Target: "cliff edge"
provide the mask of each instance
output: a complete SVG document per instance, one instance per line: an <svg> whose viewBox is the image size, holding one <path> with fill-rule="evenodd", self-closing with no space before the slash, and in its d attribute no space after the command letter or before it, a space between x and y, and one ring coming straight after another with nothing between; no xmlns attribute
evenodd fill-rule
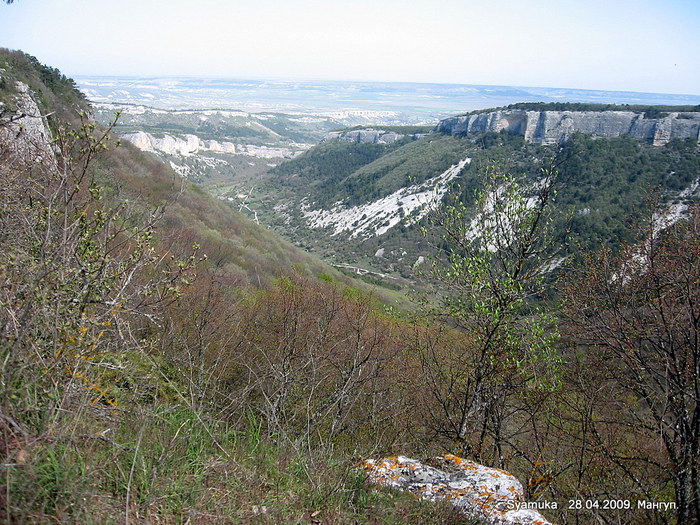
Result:
<svg viewBox="0 0 700 525"><path fill-rule="evenodd" d="M447 118L439 122L435 131L453 135L471 135L480 133L505 131L524 136L526 141L543 144L555 144L567 140L572 134L577 132L590 134L595 137L617 137L625 134L661 147L674 139L693 139L700 142L700 112L671 112L659 118L647 118L644 112L626 111L533 111L518 109L504 109L488 112Z"/></svg>

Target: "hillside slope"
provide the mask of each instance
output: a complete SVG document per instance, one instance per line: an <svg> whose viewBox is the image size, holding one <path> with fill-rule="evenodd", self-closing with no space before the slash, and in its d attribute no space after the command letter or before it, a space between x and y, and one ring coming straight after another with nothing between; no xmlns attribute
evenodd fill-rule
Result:
<svg viewBox="0 0 700 525"><path fill-rule="evenodd" d="M424 484L420 493L470 500L483 512L499 490L507 493L489 517L500 524L516 502L518 520L545 521L520 507L548 501L619 501L615 509L546 506L547 518L585 522L668 523L698 522L698 461L699 379L687 366L700 361L697 312L700 276L700 213L658 233L686 212L699 185L696 143L676 140L661 148L626 137L598 139L576 134L559 149L527 142L517 135L495 132L472 138L436 134L382 142L329 141L319 155L301 156L261 203L289 218L319 220L313 241L338 243L346 251L398 239L396 253L382 245L371 258L407 258L408 237L434 225L419 214L440 198L452 205L442 211L441 259L433 267L438 298L423 315L402 315L338 280L289 248L182 179L149 154L115 146L114 137L83 114L85 103L61 74L20 53L1 52L0 137L0 522L15 523L472 523L448 504L435 506L370 487L357 458L387 456L379 463L389 485L402 478L414 488L417 463L400 456L431 457L421 469L421 481L455 480L450 466L474 472L450 491ZM564 274L565 308L546 294L544 278L557 246L550 243L556 177L540 170L552 158L571 179L559 179L559 204L570 198L574 220L599 227L588 241L597 246L613 242L622 210L637 210L648 185L661 182L666 206L649 213L632 239L653 240L585 254L577 272ZM472 461L510 471L528 487L510 478L505 492L498 473L479 469ZM358 153L332 178L333 163L347 152ZM486 178L496 163L516 176ZM307 189L306 199L287 201L297 188ZM331 201L336 189L353 202Z"/></svg>
<svg viewBox="0 0 700 525"><path fill-rule="evenodd" d="M0 51L0 493L0 523L248 523L253 521L297 524L321 513L333 522L368 522L373 515L392 522L469 521L449 509L376 492L354 468L346 455L387 445L405 433L399 425L389 430L377 410L402 405L388 373L398 365L394 322L377 308L374 297L339 283L347 279L190 184L152 156L128 146L116 147L115 139L86 116L87 105L68 78L21 52Z"/></svg>
<svg viewBox="0 0 700 525"><path fill-rule="evenodd" d="M255 224L223 202L212 197L195 185L184 180L168 166L153 156L142 152L126 141L117 147L116 139L110 139L105 150L94 160L93 173L103 188L111 207L127 200L142 214L163 207L163 219L157 224L158 238L172 250L183 253L188 251L195 242L201 245L201 251L217 264L226 266L246 283L261 284L294 268L311 276L333 270L329 267L283 240L277 235ZM0 109L9 121L17 111L23 116L16 123L34 142L39 135L49 148L50 132L60 127L79 126L90 111L87 102L76 89L70 79L20 53L5 51L0 57ZM50 116L38 119L32 112Z"/></svg>
<svg viewBox="0 0 700 525"><path fill-rule="evenodd" d="M346 142L339 138L320 145L272 170L273 178L256 190L260 197L249 196L248 205L258 213L262 221L283 232L302 246L314 248L330 260L390 275L412 278L417 275L414 266L432 254L418 226L432 227L426 221L428 210L446 197L470 205L488 170L510 173L535 189L542 168L555 165L558 173L557 204L560 211L557 228L560 234L570 230L568 245L563 246L562 257L574 255L582 248L615 247L628 238L627 229L630 220L643 213L653 193L657 191L670 216L679 217L699 195L700 157L696 137L676 138L660 146L625 133L604 138L598 134L572 132L566 142L543 144L506 129L466 135L448 127L445 133L438 131L416 140L382 145ZM615 118L609 112L599 112L595 119Z"/></svg>

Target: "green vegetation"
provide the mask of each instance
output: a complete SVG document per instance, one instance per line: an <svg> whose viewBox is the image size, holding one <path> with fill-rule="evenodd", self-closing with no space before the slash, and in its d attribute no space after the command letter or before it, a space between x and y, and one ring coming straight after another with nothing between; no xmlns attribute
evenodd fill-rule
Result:
<svg viewBox="0 0 700 525"><path fill-rule="evenodd" d="M472 111L465 115L474 115L507 109L511 109L531 111L590 111L594 112L615 111L630 111L640 113L645 113L647 118L661 118L672 112L687 113L696 112L700 112L700 106L684 105L639 105L621 104L582 103L562 102L526 102L522 103L517 103L502 107L483 109Z"/></svg>
<svg viewBox="0 0 700 525"><path fill-rule="evenodd" d="M561 147L558 158L563 161L560 167L563 183L558 196L558 204L564 209L575 209L575 213L569 224L578 249L591 250L604 246L615 247L626 241L633 240L626 221L643 214L651 193L659 190L670 199L693 184L700 173L700 160L695 143L678 141L662 148L651 146L627 137L602 140L595 140L583 135L575 135Z"/></svg>
<svg viewBox="0 0 700 525"><path fill-rule="evenodd" d="M38 161L35 153L24 154L3 138L1 149L2 206L0 233L0 451L2 462L0 521L11 523L131 523L140 521L231 523L298 523L317 518L334 522L470 523L450 508L370 487L353 465L359 453L392 449L392 444L409 436L398 416L400 392L388 374L397 356L395 322L384 314L373 297L341 283L349 280L243 219L195 187L187 185L162 164L132 148L116 148L109 134L91 122L74 117L72 124L55 123L58 160ZM376 409L385 405L394 406L384 419ZM11 121L1 121L0 130L13 129Z"/></svg>
<svg viewBox="0 0 700 525"><path fill-rule="evenodd" d="M123 115L117 125L116 131L121 134L140 130L155 134L170 133L179 135L194 134L203 140L231 141L240 143L260 145L265 144L286 144L290 142L307 143L315 143L334 126L331 122L316 120L306 122L297 116L280 113L248 113L240 111L210 109L206 111L176 110L164 110L121 103L114 108L124 108ZM104 125L113 119L114 109L107 106L99 106L95 112L95 118Z"/></svg>
<svg viewBox="0 0 700 525"><path fill-rule="evenodd" d="M445 136L431 136L419 141L399 141L392 144L381 144L346 142L335 140L324 143L310 150L301 156L272 170L272 174L294 185L302 184L315 203L315 208L327 206L341 199L349 205L363 203L383 197L407 185L418 184L438 175L463 158L467 142L457 138Z"/></svg>
<svg viewBox="0 0 700 525"><path fill-rule="evenodd" d="M275 137L273 133L256 120L248 118L245 113L238 115L227 115L214 114L206 116L206 120L200 119L198 115L188 112L155 110L147 109L142 113L131 114L126 112L119 121L116 130L120 133L124 133L141 130L158 136L167 133L179 135L188 134L196 134L201 140L243 140L247 143L260 144ZM100 110L99 119L104 121L113 118L112 111Z"/></svg>
<svg viewBox="0 0 700 525"><path fill-rule="evenodd" d="M647 118L659 118L670 112L700 112L700 106L682 105L630 105L583 103L518 103L507 106L508 109L521 109L539 111L628 111L632 111L646 114Z"/></svg>
<svg viewBox="0 0 700 525"><path fill-rule="evenodd" d="M329 120L319 122L307 123L301 122L298 116L279 113L274 113L270 114L265 114L262 123L269 129L275 132L281 136L296 142L305 143L317 143L321 133L333 130L334 124Z"/></svg>
<svg viewBox="0 0 700 525"><path fill-rule="evenodd" d="M347 195L346 200L351 205L379 199L405 186L419 184L440 174L464 158L466 149L464 142L457 138L444 136L430 136L422 140L410 142L397 149L390 155L386 155L369 164L361 167L344 180L340 194Z"/></svg>
<svg viewBox="0 0 700 525"><path fill-rule="evenodd" d="M348 238L343 235L331 238L323 231L309 229L295 210L299 196L307 196L312 208L329 208L339 200L349 205L371 202L404 187L424 181L465 157L472 159L455 182L450 194L469 208L483 184L483 173L492 166L520 178L525 186L533 185L540 176L540 168L552 158L558 167L557 206L560 213L553 226L560 239L566 234L568 240L561 250L560 257L577 257L581 251L596 250L603 246L615 248L622 242L632 240L628 222L643 213L650 194L658 190L667 201L694 201L696 196L676 197L692 185L700 172L700 158L695 141L674 141L661 148L626 137L594 139L582 134L575 134L563 145L545 146L526 142L522 136L502 132L485 134L469 139L436 134L392 148L380 145L336 142L325 143L273 170L275 176L258 189L267 196L274 195L269 204L265 200L255 201L262 221L282 232L301 246L310 248L329 259L374 270L414 281L418 278L413 266L420 256L426 257L431 250L414 225L403 223L381 236L365 240ZM281 214L273 208L280 202L290 202ZM360 156L357 150L370 151L375 155ZM373 257L380 248L384 250L385 257Z"/></svg>
<svg viewBox="0 0 700 525"><path fill-rule="evenodd" d="M21 81L28 85L36 95L38 104L43 114L57 111L57 118L64 119L69 118L67 108L74 107L85 107L85 98L76 88L74 81L62 74L59 70L42 64L34 57L21 52L0 48L0 69L5 70L0 73L0 102L8 106L0 108L1 112L13 109L13 96L16 92L16 82Z"/></svg>
<svg viewBox="0 0 700 525"><path fill-rule="evenodd" d="M522 137L501 133L489 133L474 140L482 147L472 153L473 160L463 173L454 197L470 207L474 202L474 197L481 184L480 174L489 166L496 165L503 171L516 174L526 180L534 181L538 178L541 164L532 160L552 158L558 167L557 204L560 214L554 227L560 239L566 234L569 239L560 256L575 256L579 252L596 250L604 246L614 248L625 242L633 241L628 221L645 213L651 193L658 191L670 201L678 200L675 196L692 185L697 179L700 172L700 157L695 141L675 141L664 147L656 147L626 136L606 139L595 139L583 134L575 134L565 143L559 146L543 146L525 143ZM693 201L695 197L688 195L684 200Z"/></svg>
<svg viewBox="0 0 700 525"><path fill-rule="evenodd" d="M310 183L319 186L335 187L338 183L351 174L360 167L370 163L390 151L396 149L397 145L392 145L334 141L329 141L319 145L297 158L283 164L272 170L273 175L283 177L300 177L306 184Z"/></svg>
<svg viewBox="0 0 700 525"><path fill-rule="evenodd" d="M431 426L446 438L452 439L468 456L490 465L504 467L504 450L515 442L514 430L528 425L527 420L539 419L537 403L529 404L560 387L562 361L556 350L558 332L553 314L529 299L544 294L543 270L552 260L558 248L551 233L551 205L555 195L556 172L551 168L543 171L534 206L530 205L531 196L514 177L488 170L475 204L468 208L461 202L449 203L433 215L430 228L424 228L424 234L438 236L444 256L434 259L431 271L440 284L441 300L435 314L461 330L470 347L469 353L457 348L437 350L426 340L418 348L434 402L439 409L432 412ZM524 395L530 403L520 404Z"/></svg>
<svg viewBox="0 0 700 525"><path fill-rule="evenodd" d="M623 139L595 140L577 135L560 149L528 144L507 134L488 134L476 140L440 136L388 146L330 143L290 164L301 185L318 192L341 151L356 152L332 184L359 199L433 176L466 155L474 159L430 222L404 229L404 234L428 233L421 247L432 250L435 289L427 310L400 314L342 275L237 214L148 155L116 144L109 132L70 108L55 108L52 145L28 141L9 113L0 115L0 519L9 523L471 523L449 508L369 486L355 467L358 459L399 453L424 457L451 451L503 467L525 481L529 499L677 502L676 513L636 508L586 508L575 514L578 522L694 523L700 516L697 480L699 465L698 304L700 211L660 233L653 205L641 215L641 229L619 229L619 239L646 240L599 250L610 239L626 200L661 181L669 194L697 180L697 144L677 141L661 149ZM565 224L555 207L571 208L580 246L588 234L590 251L552 287L542 271L558 254L575 252L558 241ZM33 88L60 104L37 70L30 74ZM604 218L599 238L587 233L585 217ZM567 508L546 517L558 522L571 518ZM352 180L371 188L349 192ZM2 96L12 101L12 86L3 86Z"/></svg>
<svg viewBox="0 0 700 525"><path fill-rule="evenodd" d="M434 126L410 125L373 125L371 126L360 125L352 127L332 130L343 132L358 130L364 130L369 129L390 132L407 135L424 134L430 133L434 128Z"/></svg>

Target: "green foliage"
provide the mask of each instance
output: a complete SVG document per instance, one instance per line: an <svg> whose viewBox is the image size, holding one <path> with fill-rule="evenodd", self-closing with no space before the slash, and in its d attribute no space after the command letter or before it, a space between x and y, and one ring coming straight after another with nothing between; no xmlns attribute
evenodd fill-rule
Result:
<svg viewBox="0 0 700 525"><path fill-rule="evenodd" d="M365 130L369 129L373 130L390 132L407 135L428 134L434 129L434 126L408 125L373 125L369 127L364 125L360 125L352 127L333 130L344 132L358 130Z"/></svg>
<svg viewBox="0 0 700 525"><path fill-rule="evenodd" d="M301 246L319 252L329 259L412 280L418 278L412 265L429 250L418 228L402 223L379 237L368 239L355 239L340 235L332 237L326 232L306 227L304 219L290 206L278 215L273 205L281 201L294 201L301 192L309 196L307 203L313 207L330 208L334 203L361 204L386 195L398 189L433 176L456 159L471 157L471 162L464 169L450 195L468 208L474 205L474 197L482 183L479 174L494 162L508 172L522 174L529 185L540 177L538 159L555 157L560 172L557 201L560 212L552 227L557 237L569 239L562 246L560 256L571 262L583 251L605 246L614 247L632 238L628 223L640 214L650 193L658 190L669 200L692 185L700 172L700 158L695 140L675 141L661 148L626 137L594 139L577 133L566 144L547 146L528 143L520 136L502 132L486 134L469 139L431 135L404 145L349 173L350 169L325 178L323 173L333 173L333 159L329 157L323 170L313 170L316 147L299 158L309 162L309 179L275 172L284 179L271 181L265 188L265 193L279 195L269 206L260 201L261 220L288 236ZM342 155L343 148L352 146L337 144L336 154ZM380 248L386 252L386 257L373 257ZM278 168L293 167L295 160ZM695 197L691 195L683 198L691 202ZM332 146L324 144L319 151ZM280 184L288 185L280 192Z"/></svg>
<svg viewBox="0 0 700 525"><path fill-rule="evenodd" d="M344 197L345 202L351 205L367 202L383 197L405 186L422 183L429 179L438 175L465 157L465 142L458 138L443 136L432 136L418 141L414 141L404 145L392 152L358 169L343 181L339 194Z"/></svg>
<svg viewBox="0 0 700 525"><path fill-rule="evenodd" d="M360 167L370 163L395 148L395 145L334 141L324 142L297 158L282 164L270 171L273 175L283 177L299 176L306 184L310 183L321 188L329 188L334 189L337 184Z"/></svg>
<svg viewBox="0 0 700 525"><path fill-rule="evenodd" d="M122 103L109 107L99 107L95 109L95 118L103 125L112 119L115 108L123 108L124 115L117 127L119 134L137 131L145 131L159 137L166 133L177 135L194 134L203 140L212 140L259 145L271 145L288 146L290 142L305 143L315 143L332 127L330 123L321 121L305 122L296 115L289 115L281 113L248 113L240 111L210 109L204 112L196 112L188 110L166 110L144 107L138 111L131 111L131 104ZM226 160L235 162L235 155L225 155Z"/></svg>
<svg viewBox="0 0 700 525"><path fill-rule="evenodd" d="M555 348L558 337L555 317L532 302L532 298L543 292L542 269L553 256L554 248L551 236L551 210L557 173L552 168L542 171L542 179L535 189L524 189L520 180L491 169L484 176L483 188L478 194L473 212L460 202L445 205L432 219L441 232L443 258L434 259L432 274L442 283L442 304L435 312L463 331L467 343L453 355L443 349L438 350L427 341L417 342L427 382L435 386L431 390L437 416L433 423L441 435L458 443L470 456L501 465L519 425L512 417L522 410L517 407L527 392L535 396L560 388L561 360ZM455 362L461 362L463 370L452 368ZM532 191L537 197L528 197Z"/></svg>
<svg viewBox="0 0 700 525"><path fill-rule="evenodd" d="M658 388L695 378L689 365L661 385L653 379L677 364L657 360L662 351L698 338L677 336L691 315L666 307L696 307L697 231L680 228L664 240L685 240L672 258L655 258L656 268L618 286L610 272L600 281L607 292L580 297L582 281L573 281L570 305L593 310L579 319L589 323L617 306L635 322L624 322L617 362L599 350L611 341L586 346L578 339L562 354L557 304L544 301L544 273L566 224L551 203L575 209L575 231L592 246L613 238L636 238L618 226L620 209L634 214L643 189L661 182L670 194L690 186L698 176L697 143L678 140L661 149L624 139L598 140L577 136L557 151L505 134L488 134L476 140L435 136L389 146L330 142L278 170L320 201L361 202L432 177L468 155L472 160L433 222L404 228L402 234L430 233L437 252L433 278L442 285L431 299L441 307L409 324L370 295L344 285L349 279L259 228L134 147L111 148L109 134L85 118L73 118L73 125L56 124L53 155L23 157L3 143L0 159L0 521L11 523L306 523L470 523L449 507L420 502L411 496L372 488L352 464L364 454L457 452L509 469L524 480L533 499L551 488L553 498L615 496L666 499L673 496L671 454L660 458L661 442L671 452L685 424L649 420L657 406L683 417L679 399L692 400L691 389L657 403ZM12 101L12 80L31 81L54 104L67 81L50 68L44 70L18 55L1 93ZM380 241L409 267L416 259L403 253L404 238L386 236L366 243L373 254ZM642 512L599 515L593 510L582 519L633 522L662 519ZM649 305L662 305L671 323L662 330L653 328L660 318ZM559 174L532 161L556 155ZM658 348L632 362L638 342ZM628 363L637 365L637 375L618 375ZM485 168L497 163L515 177ZM639 284L634 294L621 296L631 282ZM336 252L346 255L356 248L347 243ZM645 386L637 380L656 373ZM653 395L638 395L651 384Z"/></svg>
<svg viewBox="0 0 700 525"><path fill-rule="evenodd" d="M466 143L463 139L444 136L437 136L416 141L399 141L389 145L381 144L330 141L313 148L298 158L283 164L272 170L273 175L285 178L281 181L305 192L311 192L310 198L315 208L328 207L339 200L349 205L363 203L383 197L407 185L419 184L430 178L438 175L464 157Z"/></svg>
<svg viewBox="0 0 700 525"><path fill-rule="evenodd" d="M355 453L360 443L376 444L372 430L383 423L375 411L389 384L375 373L388 358L384 345L391 323L374 312L374 301L361 293L347 294L335 282L346 280L320 264L312 273L326 272L328 282L281 279L272 292L250 297L246 310L238 310L243 268L259 284L286 262L304 272L309 260L197 190L187 188L168 170L131 148L108 151L109 134L87 119L74 126L56 126L55 156L23 158L11 145L2 143L0 235L0 433L2 521L13 523L106 523L118 521L299 522L319 513L333 521L369 521L379 515L388 522L465 522L442 507L431 507L408 496L383 495L365 483L346 456L335 460L326 455L334 441ZM286 402L269 405L287 385L286 376L274 375L256 356L291 369L319 372L295 377ZM301 443L323 446L289 448L301 434ZM210 255L206 263L196 254L205 248ZM276 422L260 415L282 415ZM318 404L302 405L295 402L306 399Z"/></svg>
<svg viewBox="0 0 700 525"><path fill-rule="evenodd" d="M534 182L539 177L538 164L534 159L555 155L558 172L557 207L560 213L552 225L556 238L568 237L568 242L562 245L560 256L577 257L581 251L595 250L602 246L613 248L633 239L634 232L628 226L629 221L643 213L651 193L658 190L669 200L674 200L674 196L692 185L700 171L700 158L695 141L675 141L663 147L653 146L625 136L614 138L593 138L583 134L575 134L564 144L552 147L525 143L521 137L502 133L490 133L474 140L482 148L470 151L473 161L464 169L459 188L451 194L468 208L475 206L474 194L481 188L478 174L491 164L496 163L507 171L523 174L524 180ZM692 201L695 197L689 195L686 199Z"/></svg>
<svg viewBox="0 0 700 525"><path fill-rule="evenodd" d="M613 247L634 239L626 221L643 213L650 193L658 189L670 197L691 185L700 173L700 157L697 153L697 148L686 142L679 142L663 147L655 147L627 137L608 139L593 139L584 135L577 134L561 147L558 158L562 160L560 168L563 185L558 196L558 203L563 207L576 210L568 226L576 243L576 249L592 250L604 246ZM564 225L559 225L560 232Z"/></svg>
<svg viewBox="0 0 700 525"><path fill-rule="evenodd" d="M86 110L87 104L84 95L76 89L75 82L61 73L58 69L41 64L35 57L21 52L0 48L0 67L6 70L2 75L4 80L0 86L0 101L6 101L8 93L13 93L16 89L14 82L20 80L28 85L38 95L40 108L44 114L52 113L55 109L59 111L56 121L63 119L67 116L66 107L76 107Z"/></svg>
<svg viewBox="0 0 700 525"><path fill-rule="evenodd" d="M261 119L261 124L279 135L295 142L304 143L317 143L320 137L318 131L330 131L333 125L330 121L310 123L305 123L299 119L297 115L291 115L279 113L265 114L264 119Z"/></svg>
<svg viewBox="0 0 700 525"><path fill-rule="evenodd" d="M468 115L486 113L503 109L513 109L529 111L591 111L595 112L614 111L629 111L641 113L645 113L646 118L662 118L671 112L700 112L700 105L641 105L589 103L555 102L525 102L512 104L505 107L482 109L470 112Z"/></svg>

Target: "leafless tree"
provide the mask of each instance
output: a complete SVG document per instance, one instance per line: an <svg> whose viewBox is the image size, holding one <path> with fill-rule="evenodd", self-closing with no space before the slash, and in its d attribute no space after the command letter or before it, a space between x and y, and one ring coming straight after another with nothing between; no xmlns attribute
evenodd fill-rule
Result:
<svg viewBox="0 0 700 525"><path fill-rule="evenodd" d="M676 493L678 523L696 523L700 518L700 301L700 212L696 206L689 218L664 231L659 231L657 216L647 222L643 243L626 247L618 256L605 252L589 259L585 267L570 279L566 292L568 324L579 346L585 348L588 365L596 367L598 380L604 379L616 394L609 402L605 420L635 437L637 443L658 442L660 446L655 452L640 446L633 454L611 457L634 478L636 464L654 465L656 474L651 480L638 477L647 490L670 481Z"/></svg>

